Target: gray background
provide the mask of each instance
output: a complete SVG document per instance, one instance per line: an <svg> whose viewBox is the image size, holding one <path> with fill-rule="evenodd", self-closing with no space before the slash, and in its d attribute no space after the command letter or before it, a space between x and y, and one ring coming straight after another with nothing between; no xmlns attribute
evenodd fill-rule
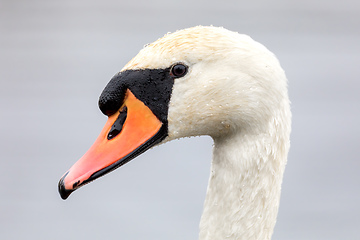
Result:
<svg viewBox="0 0 360 240"><path fill-rule="evenodd" d="M247 34L265 45L277 55L288 76L293 115L292 145L285 174L279 215L273 239L359 239L360 213L359 169L360 99L359 83L360 67L360 2L347 0L338 1L312 0L293 1L163 1L63 0L59 1L0 0L0 233L1 239L196 239L209 172L212 142L208 136L175 141L152 149L123 167L74 193L67 201L61 200L57 192L57 183L62 174L86 151L96 138L106 120L97 107L98 96L111 77L145 45L169 32L197 25L216 25Z"/></svg>

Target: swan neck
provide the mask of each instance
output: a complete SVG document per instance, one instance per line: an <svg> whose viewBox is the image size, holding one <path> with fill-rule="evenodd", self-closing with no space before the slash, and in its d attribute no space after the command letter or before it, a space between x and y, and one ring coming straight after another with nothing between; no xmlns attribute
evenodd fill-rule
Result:
<svg viewBox="0 0 360 240"><path fill-rule="evenodd" d="M229 239L239 240L240 239L248 240L253 239L271 239L277 215L279 202L282 178L286 160L287 152L287 139L282 139L270 133L245 133L245 132L221 138L214 138L213 158L208 188L204 205L204 209L200 224L200 240ZM283 140L286 143L282 145Z"/></svg>

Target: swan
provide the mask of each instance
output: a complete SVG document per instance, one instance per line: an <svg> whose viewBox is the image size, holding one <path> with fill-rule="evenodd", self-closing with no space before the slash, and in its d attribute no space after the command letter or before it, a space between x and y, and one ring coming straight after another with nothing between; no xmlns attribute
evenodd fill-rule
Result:
<svg viewBox="0 0 360 240"><path fill-rule="evenodd" d="M248 36L230 31L224 28L198 26L170 33L146 46L113 77L103 91L99 99L99 108L109 118L93 146L61 178L58 185L60 195L64 200L76 189L121 166L153 146L176 139L192 136L207 135L211 136L214 142L210 176L200 224L199 240L240 239L271 239L278 211L282 180L290 144L291 114L287 88L287 78L276 57L265 47Z"/></svg>

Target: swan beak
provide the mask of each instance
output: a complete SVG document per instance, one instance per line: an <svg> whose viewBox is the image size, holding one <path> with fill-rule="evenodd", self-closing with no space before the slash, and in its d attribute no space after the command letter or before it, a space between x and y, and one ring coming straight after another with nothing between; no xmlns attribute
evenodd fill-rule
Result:
<svg viewBox="0 0 360 240"><path fill-rule="evenodd" d="M59 182L58 188L62 199L67 199L70 194L76 189L121 166L161 141L167 136L167 128L166 124L162 123L144 103L134 96L134 95L128 88L125 94L125 98L123 104L117 112L108 117L108 119L103 129L93 145L62 177Z"/></svg>

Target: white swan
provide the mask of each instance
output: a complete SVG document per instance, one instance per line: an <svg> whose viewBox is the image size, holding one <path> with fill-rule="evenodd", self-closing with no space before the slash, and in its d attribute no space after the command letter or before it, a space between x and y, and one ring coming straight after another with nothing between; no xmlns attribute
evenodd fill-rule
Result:
<svg viewBox="0 0 360 240"><path fill-rule="evenodd" d="M59 183L59 191L63 199L67 198L72 191L89 182L122 165L156 144L187 136L210 135L214 141L213 157L209 182L200 225L200 240L241 239L270 239L275 225L279 202L282 179L290 143L291 114L288 97L286 77L275 56L263 46L247 36L216 27L195 27L169 34L142 49L109 83L104 90L99 101L100 109L110 117L99 137L89 150L62 178Z"/></svg>

